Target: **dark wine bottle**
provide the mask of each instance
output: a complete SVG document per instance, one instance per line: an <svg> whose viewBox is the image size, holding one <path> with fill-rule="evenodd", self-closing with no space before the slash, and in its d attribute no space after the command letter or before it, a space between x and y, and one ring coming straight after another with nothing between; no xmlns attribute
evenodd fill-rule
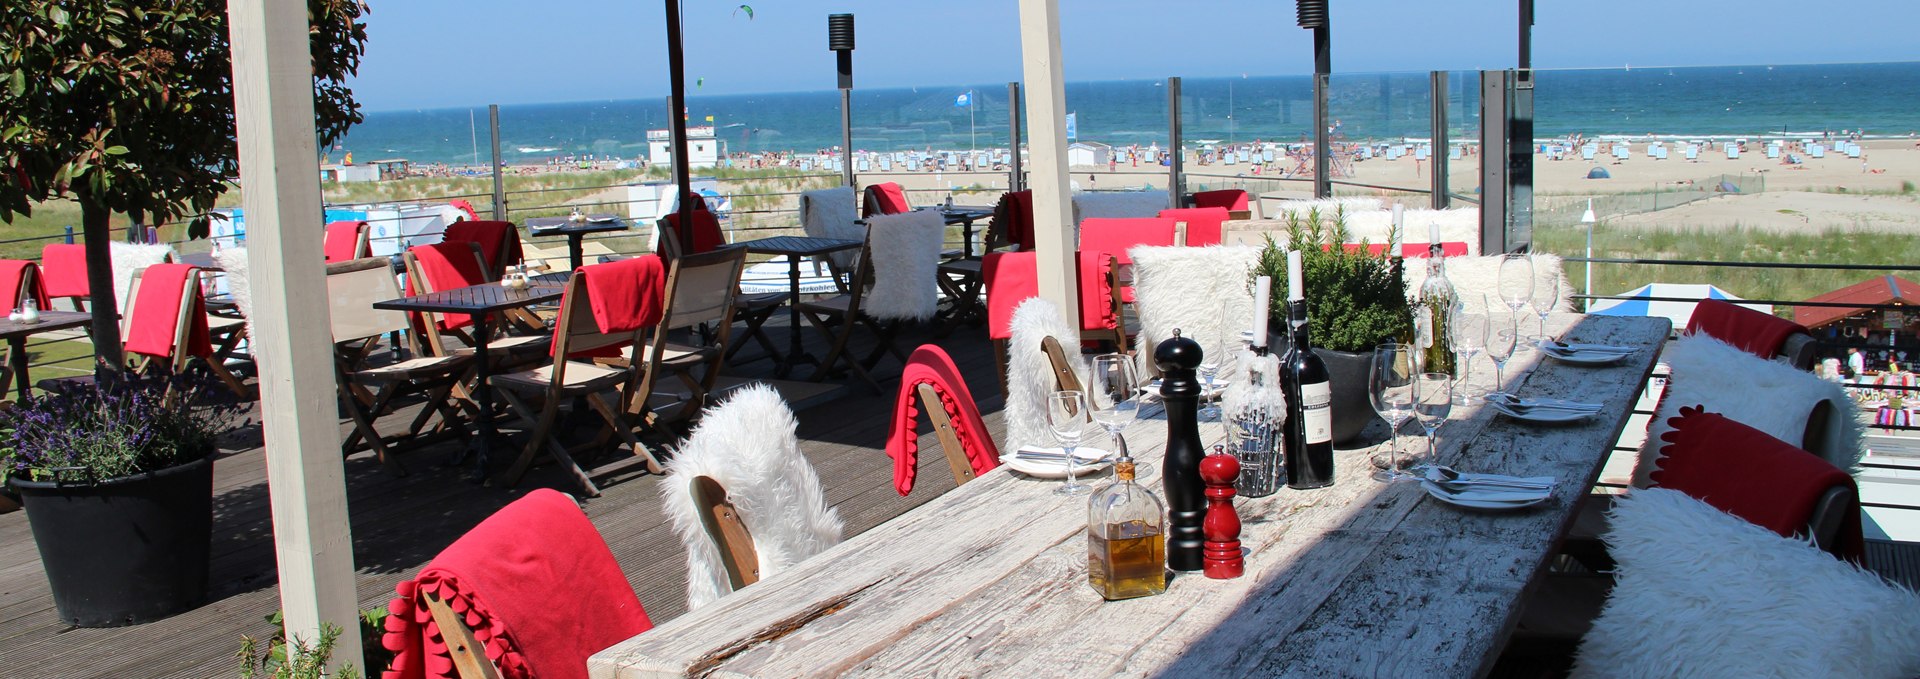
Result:
<svg viewBox="0 0 1920 679"><path fill-rule="evenodd" d="M1304 299L1293 299L1289 304L1292 346L1282 359L1280 367L1282 385L1287 397L1287 418L1284 457L1288 487L1296 489L1311 489L1331 486L1335 480L1331 429L1332 421L1330 376L1323 362L1311 349L1306 303Z"/></svg>

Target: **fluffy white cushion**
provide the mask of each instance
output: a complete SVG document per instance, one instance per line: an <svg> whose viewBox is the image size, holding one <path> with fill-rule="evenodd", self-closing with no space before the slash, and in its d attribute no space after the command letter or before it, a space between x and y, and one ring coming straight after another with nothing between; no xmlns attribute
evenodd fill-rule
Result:
<svg viewBox="0 0 1920 679"><path fill-rule="evenodd" d="M1166 190L1147 190L1141 191L1090 192L1074 194L1072 198L1075 228L1087 218L1149 218L1170 207L1170 200Z"/></svg>
<svg viewBox="0 0 1920 679"><path fill-rule="evenodd" d="M1277 201L1273 210L1267 213L1268 219L1283 221L1289 214L1296 214L1304 220L1312 210L1318 209L1323 216L1330 216L1338 209L1344 208L1348 214L1383 209L1382 199L1371 197L1340 197L1338 198L1294 200Z"/></svg>
<svg viewBox="0 0 1920 679"><path fill-rule="evenodd" d="M935 210L918 210L892 215L875 215L868 220L871 225L870 245L874 259L874 286L861 301L865 312L873 317L886 320L926 320L934 315L938 301L937 273L945 227L944 217Z"/></svg>
<svg viewBox="0 0 1920 679"><path fill-rule="evenodd" d="M835 510L828 506L818 476L799 449L794 416L777 391L763 383L742 388L711 409L668 464L663 496L664 508L688 553L688 606L690 611L732 592L718 547L699 520L692 493L692 479L700 475L715 479L724 489L752 536L762 580L841 541L842 524Z"/></svg>
<svg viewBox="0 0 1920 679"><path fill-rule="evenodd" d="M1080 340L1074 325L1068 323L1057 306L1036 296L1026 300L1017 306L1010 322L1011 336L1008 344L1007 391L1003 413L1007 434L1002 450L1013 451L1025 446L1057 446L1046 424L1046 403L1048 397L1057 387L1051 364L1041 347L1044 338L1052 336L1060 343L1071 365L1084 384L1089 367L1079 352Z"/></svg>
<svg viewBox="0 0 1920 679"><path fill-rule="evenodd" d="M1760 358L1705 334L1683 336L1669 345L1661 359L1671 367L1671 377L1638 456L1633 477L1634 487L1649 487L1651 474L1661 460L1661 436L1672 430L1667 420L1678 415L1679 408L1699 405L1820 456L1841 469L1854 470L1865 453L1864 426L1853 416L1856 410L1842 386L1780 362ZM1828 420L1828 435L1820 441L1803 441L1812 409L1822 400L1831 402L1836 411Z"/></svg>
<svg viewBox="0 0 1920 679"><path fill-rule="evenodd" d="M1576 677L1912 677L1920 673L1920 596L1829 555L1805 540L1782 537L1671 489L1635 490L1616 503L1606 541L1618 564L1615 587L1599 618L1582 643L1572 675Z"/></svg>
<svg viewBox="0 0 1920 679"><path fill-rule="evenodd" d="M117 310L124 313L128 299L128 293L134 272L143 270L151 265L163 263L174 257L175 253L171 247L163 244L138 244L119 241L111 241L110 249Z"/></svg>
<svg viewBox="0 0 1920 679"><path fill-rule="evenodd" d="M251 337L253 312L250 293L250 280L248 272L247 252L245 248L226 248L213 253L213 258L223 269L227 292L245 320Z"/></svg>
<svg viewBox="0 0 1920 679"><path fill-rule="evenodd" d="M802 198L805 209L802 216L804 233L811 237L859 240L865 237L865 230L857 223L856 198L852 188L844 186L803 192ZM837 265L844 268L851 267L858 252L849 250L831 253L827 256Z"/></svg>
<svg viewBox="0 0 1920 679"><path fill-rule="evenodd" d="M1379 200L1342 198L1323 201L1284 201L1274 218L1230 221L1224 226L1223 241L1253 245L1263 244L1263 236L1270 235L1282 246L1288 245L1286 214L1297 214L1304 222L1311 208L1318 208L1323 220L1330 228L1336 208L1344 207L1350 242L1385 244L1392 242L1391 211L1379 209ZM1442 210L1415 209L1403 211L1405 231L1400 242L1411 244L1426 244L1431 242L1429 225L1439 225L1442 242L1466 242L1470 256L1479 254L1479 214L1476 207Z"/></svg>
<svg viewBox="0 0 1920 679"><path fill-rule="evenodd" d="M1452 257L1444 259L1447 279L1452 284L1468 313L1483 314L1487 312L1489 303L1502 313L1510 312L1500 298L1498 286L1501 255ZM1557 311L1570 311L1574 309L1570 297L1573 291L1564 273L1560 256L1544 253L1534 253L1529 256L1533 264L1536 294L1548 284L1557 282L1559 294L1553 309ZM1409 295L1417 295L1427 277L1427 259L1407 259L1405 263L1404 274ZM1530 307L1522 313L1532 314Z"/></svg>
<svg viewBox="0 0 1920 679"><path fill-rule="evenodd" d="M1137 246L1129 250L1134 262L1135 308L1140 325L1135 344L1138 369L1145 375L1154 350L1160 342L1170 338L1174 329L1180 329L1182 336L1199 342L1205 352L1213 352L1223 339L1237 351L1240 332L1253 326L1250 272L1257 261L1260 249L1249 246L1221 246L1199 247L1161 247ZM1284 282L1275 284L1284 294Z"/></svg>

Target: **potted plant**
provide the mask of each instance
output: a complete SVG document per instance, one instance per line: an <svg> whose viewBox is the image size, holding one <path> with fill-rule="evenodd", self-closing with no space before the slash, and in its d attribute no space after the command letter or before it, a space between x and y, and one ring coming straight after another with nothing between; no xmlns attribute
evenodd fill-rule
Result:
<svg viewBox="0 0 1920 679"><path fill-rule="evenodd" d="M1315 208L1302 217L1291 213L1287 219L1289 246L1302 250L1305 295L1311 322L1311 341L1330 374L1333 394L1333 439L1336 444L1353 440L1376 415L1367 401L1368 363L1374 346L1412 335L1411 307L1399 260L1384 254L1369 254L1364 240L1355 248L1347 247L1348 234L1343 207L1327 219ZM1251 276L1270 275L1281 290L1287 279L1286 251L1270 235ZM1269 311L1272 347L1283 348L1290 345L1284 336L1287 314L1285 295L1273 295Z"/></svg>
<svg viewBox="0 0 1920 679"><path fill-rule="evenodd" d="M61 620L80 627L124 626L159 619L201 604L207 596L212 514L212 463L218 437L237 423L240 405L221 395L222 384L205 374L101 370L93 381L66 383L0 414L0 428L7 430L8 441L0 451L0 474L21 497Z"/></svg>

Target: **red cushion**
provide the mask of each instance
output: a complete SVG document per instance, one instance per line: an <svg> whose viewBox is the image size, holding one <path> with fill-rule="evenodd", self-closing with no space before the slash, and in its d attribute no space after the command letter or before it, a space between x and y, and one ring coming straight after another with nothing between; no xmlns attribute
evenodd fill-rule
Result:
<svg viewBox="0 0 1920 679"><path fill-rule="evenodd" d="M1249 195L1245 190L1231 189L1227 190L1205 191L1191 194L1190 199L1192 206L1197 208L1214 207L1224 208L1230 210L1249 210Z"/></svg>
<svg viewBox="0 0 1920 679"><path fill-rule="evenodd" d="M1704 412L1701 406L1679 408L1681 415L1668 420L1674 430L1662 435L1662 461L1650 476L1653 485L1678 491L1787 537L1806 533L1816 502L1834 486L1851 490L1855 505L1843 520L1838 552L1843 556L1857 560L1864 549L1857 501L1858 494L1853 478L1824 459L1719 414Z"/></svg>
<svg viewBox="0 0 1920 679"><path fill-rule="evenodd" d="M1204 208L1188 208L1163 210L1158 213L1158 217L1187 222L1186 245L1197 247L1221 244L1223 223L1231 217L1227 208L1215 207Z"/></svg>
<svg viewBox="0 0 1920 679"><path fill-rule="evenodd" d="M1703 333L1765 359L1771 359L1777 355L1791 336L1806 333L1806 329L1795 322L1719 299L1708 299L1700 302L1693 311L1684 334Z"/></svg>

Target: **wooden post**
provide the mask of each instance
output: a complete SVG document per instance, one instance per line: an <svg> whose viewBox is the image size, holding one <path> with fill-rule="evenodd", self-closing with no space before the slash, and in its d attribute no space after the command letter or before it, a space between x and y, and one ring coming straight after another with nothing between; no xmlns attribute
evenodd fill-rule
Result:
<svg viewBox="0 0 1920 679"><path fill-rule="evenodd" d="M1067 163L1064 81L1060 42L1058 0L1019 0L1024 82L1028 90L1025 98L1031 166L1028 174L1034 212L1034 237L1037 260L1040 296L1064 310L1078 309L1075 264L1077 237L1073 222Z"/></svg>
<svg viewBox="0 0 1920 679"><path fill-rule="evenodd" d="M358 658L360 640L352 548L347 511L329 339L329 302L325 280L307 3L300 0L234 0L229 4L237 139L249 238L248 257L255 310L252 343L260 376L261 406L281 599L287 635L314 642L324 621L341 629L329 673Z"/></svg>

